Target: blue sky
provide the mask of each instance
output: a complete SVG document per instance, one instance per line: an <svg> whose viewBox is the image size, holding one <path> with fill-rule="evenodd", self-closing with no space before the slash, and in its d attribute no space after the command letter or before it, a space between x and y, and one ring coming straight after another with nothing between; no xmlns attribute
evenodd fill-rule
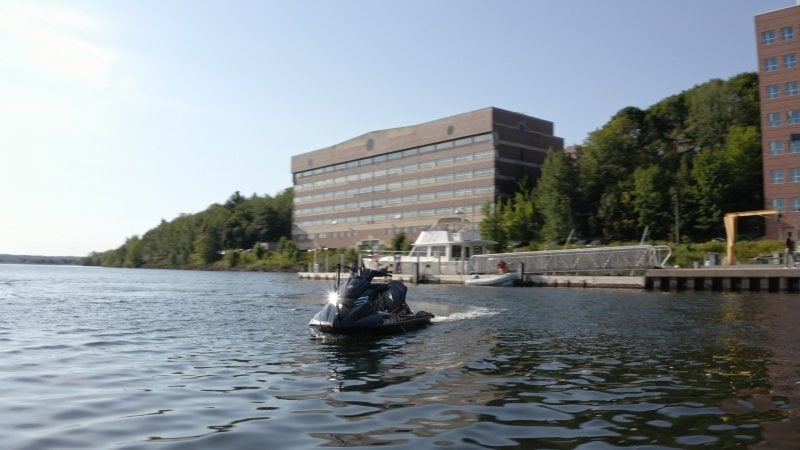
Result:
<svg viewBox="0 0 800 450"><path fill-rule="evenodd" d="M5 0L0 3L0 253L80 256L113 248L182 213L196 213L216 202L223 202L235 191L274 195L291 185L290 156L326 147L373 130L411 125L492 105L554 121L556 134L577 145L624 106L646 107L707 80L757 70L754 15L795 4L790 0L612 0L529 0L525 1L429 0L377 1L233 0L23 1Z"/></svg>

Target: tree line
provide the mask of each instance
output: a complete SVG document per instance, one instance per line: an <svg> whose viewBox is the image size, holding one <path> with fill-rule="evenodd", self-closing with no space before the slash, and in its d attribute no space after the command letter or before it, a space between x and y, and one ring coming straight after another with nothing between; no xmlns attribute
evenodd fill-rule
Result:
<svg viewBox="0 0 800 450"><path fill-rule="evenodd" d="M297 259L297 248L290 239L293 196L293 191L290 187L273 197L268 195L244 197L237 190L224 204L214 203L202 212L194 214L183 214L171 221L162 220L160 224L140 237L136 235L126 239L125 243L118 248L102 252L95 252L86 257L85 264L115 267L190 268L206 268L213 267L230 268L246 264L252 268L279 269L292 267ZM278 243L276 248L265 248L265 243Z"/></svg>
<svg viewBox="0 0 800 450"><path fill-rule="evenodd" d="M667 98L644 110L633 107L622 108L602 127L594 131L572 153L549 151L536 183L521 181L517 192L512 196L484 206L485 220L480 224L483 237L497 241L501 249L514 242L546 242L563 240L572 232L578 237L624 242L638 240L647 228L649 239L668 241L674 243L701 242L725 236L722 216L727 212L763 209L759 91L757 73L743 73L726 80L714 79ZM757 237L763 236L763 219L756 218L740 226L742 234Z"/></svg>

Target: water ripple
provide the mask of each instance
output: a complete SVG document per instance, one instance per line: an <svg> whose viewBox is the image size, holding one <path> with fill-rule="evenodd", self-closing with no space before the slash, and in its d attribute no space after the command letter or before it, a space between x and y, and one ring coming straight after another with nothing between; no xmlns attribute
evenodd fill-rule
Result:
<svg viewBox="0 0 800 450"><path fill-rule="evenodd" d="M433 311L438 319L428 328L410 334L377 339L310 340L305 324L322 304L327 282L297 282L293 275L30 267L16 266L0 276L4 296L0 306L0 431L6 448L217 449L351 447L380 446L393 449L447 448L470 449L494 448L665 449L693 447L742 448L762 440L762 421L780 421L788 402L784 399L756 405L750 396L769 392L765 366L770 353L752 323L757 302L715 295L666 296L661 293L540 289L482 290L479 298L468 287L410 286L412 307Z"/></svg>

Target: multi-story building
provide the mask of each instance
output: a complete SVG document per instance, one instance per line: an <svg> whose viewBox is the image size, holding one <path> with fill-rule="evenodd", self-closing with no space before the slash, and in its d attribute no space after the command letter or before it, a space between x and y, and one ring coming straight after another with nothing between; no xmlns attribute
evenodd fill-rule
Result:
<svg viewBox="0 0 800 450"><path fill-rule="evenodd" d="M782 214L779 220L766 219L766 237L782 239L791 231L796 232L800 223L800 68L797 63L800 51L800 4L758 15L755 18L759 71L764 189L765 207L779 210Z"/></svg>
<svg viewBox="0 0 800 450"><path fill-rule="evenodd" d="M439 222L450 220L453 227L475 227L482 218L482 206L514 193L523 177L537 178L548 149L563 149L563 139L553 135L553 123L527 115L490 107L416 125L369 132L338 144L292 157L294 196L293 239L301 249L342 248L358 245L388 245L397 232L403 231L412 242L420 232Z"/></svg>

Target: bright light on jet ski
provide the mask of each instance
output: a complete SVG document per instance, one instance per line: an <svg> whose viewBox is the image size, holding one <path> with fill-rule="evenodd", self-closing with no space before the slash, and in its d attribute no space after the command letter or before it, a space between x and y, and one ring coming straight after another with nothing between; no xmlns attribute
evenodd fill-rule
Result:
<svg viewBox="0 0 800 450"><path fill-rule="evenodd" d="M329 303L333 305L337 305L339 298L338 293L334 291L328 293L328 303Z"/></svg>

